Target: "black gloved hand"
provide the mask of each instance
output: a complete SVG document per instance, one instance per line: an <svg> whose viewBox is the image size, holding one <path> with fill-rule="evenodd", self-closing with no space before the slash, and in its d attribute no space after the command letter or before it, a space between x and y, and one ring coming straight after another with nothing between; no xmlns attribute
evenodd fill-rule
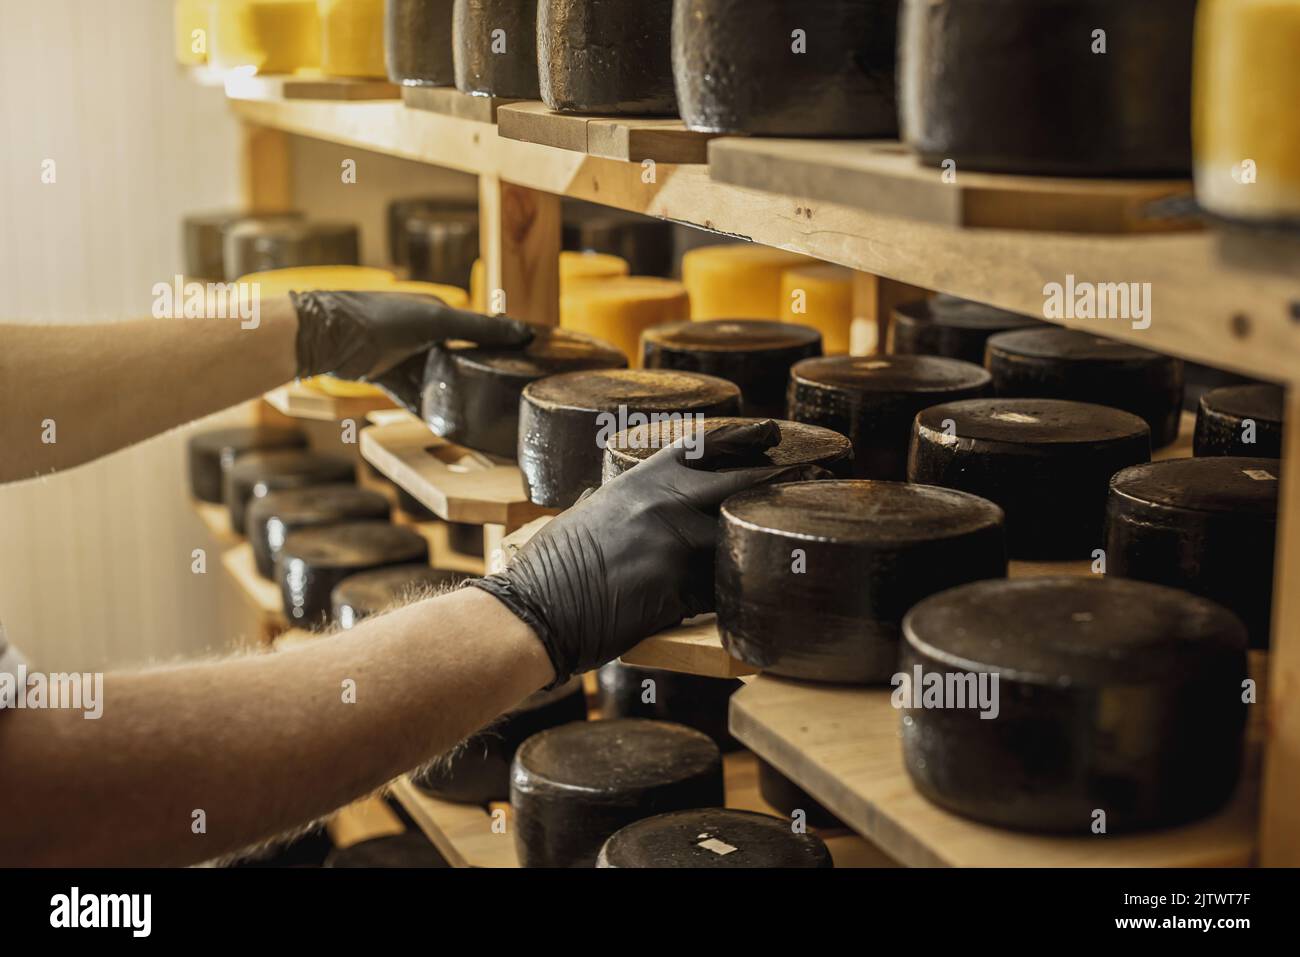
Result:
<svg viewBox="0 0 1300 957"><path fill-rule="evenodd" d="M504 317L492 317L453 308L433 296L395 292L319 292L290 293L299 321L296 348L298 377L328 374L341 378L375 383L410 410L418 414L426 355L432 345L449 340L463 340L494 347L524 346L533 338L527 325Z"/></svg>
<svg viewBox="0 0 1300 957"><path fill-rule="evenodd" d="M704 437L702 458L691 462L681 441L658 452L593 493L550 522L520 550L505 571L469 583L492 594L535 631L548 652L558 683L612 660L645 637L714 608L713 568L719 506L729 496L763 483L828 477L829 473L817 467L754 467L754 455L780 441L778 425L768 420L720 427ZM711 470L740 464L729 472Z"/></svg>

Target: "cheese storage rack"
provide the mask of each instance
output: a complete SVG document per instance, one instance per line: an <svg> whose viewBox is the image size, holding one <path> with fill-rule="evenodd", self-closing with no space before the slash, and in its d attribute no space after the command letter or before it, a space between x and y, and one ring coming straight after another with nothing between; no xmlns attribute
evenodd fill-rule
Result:
<svg viewBox="0 0 1300 957"><path fill-rule="evenodd" d="M1080 280L1151 283L1154 316L1146 329L1121 320L1059 320L1063 324L1202 363L1281 383L1286 387L1287 457L1300 462L1300 242L1274 234L1201 228L1183 221L1152 222L1147 203L1190 190L1190 183L1083 181L985 175L939 185L939 170L921 173L896 145L712 138L690 163L661 162L608 149L608 136L625 136L631 144L655 131L611 131L594 152L579 142L558 146L501 136L490 111L406 106L398 99L356 102L320 88L317 99L286 99L271 89L231 89L229 106L244 125L244 193L249 208L271 210L290 207L292 178L287 136L303 136L473 174L479 181L481 251L489 287L504 290L511 314L553 324L558 321L561 197L584 200L793 251L855 269L855 315L884 325L902 283L1042 318L1045 285ZM1300 469L1286 469L1281 490L1272 651L1255 671L1269 696L1253 706L1261 773L1244 775L1243 792L1208 825L1177 829L1129 850L1118 840L1078 847L1077 853L1035 854L1037 838L983 828L979 854L934 854L931 837L945 835L945 812L907 796L908 781L895 779L884 794L863 783L863 768L901 762L896 736L855 737L845 715L845 695L873 693L805 687L796 702L777 680L758 676L732 703L733 729L743 742L904 863L1092 863L1127 866L1193 863L1300 866L1300 588L1286 586L1300 575ZM842 741L815 734L819 725L840 727ZM435 489L406 488L420 500L436 499ZM494 538L513 530L497 525Z"/></svg>

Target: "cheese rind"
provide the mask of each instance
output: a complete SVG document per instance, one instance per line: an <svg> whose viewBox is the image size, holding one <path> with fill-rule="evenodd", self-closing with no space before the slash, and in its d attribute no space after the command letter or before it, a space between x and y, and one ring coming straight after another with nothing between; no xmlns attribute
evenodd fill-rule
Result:
<svg viewBox="0 0 1300 957"><path fill-rule="evenodd" d="M939 295L929 299L902 304L893 310L892 353L899 354L944 356L983 365L988 338L999 333L1041 326L1039 320L982 304L945 295Z"/></svg>
<svg viewBox="0 0 1300 957"><path fill-rule="evenodd" d="M456 88L465 93L502 98L540 100L537 52L537 0L456 0L453 17L453 43Z"/></svg>
<svg viewBox="0 0 1300 957"><path fill-rule="evenodd" d="M454 82L452 28L453 0L388 0L386 12L384 42L386 73L391 82L409 86L451 86Z"/></svg>
<svg viewBox="0 0 1300 957"><path fill-rule="evenodd" d="M223 503L224 475L244 453L255 451L301 449L307 445L306 435L296 429L285 429L268 426L251 426L204 431L194 434L188 441L190 492L199 501L217 504Z"/></svg>
<svg viewBox="0 0 1300 957"><path fill-rule="evenodd" d="M563 212L562 244L565 251L592 252L614 255L627 262L629 274L667 278L673 273L677 227L665 220L574 201L565 204Z"/></svg>
<svg viewBox="0 0 1300 957"><path fill-rule="evenodd" d="M602 847L596 864L597 868L832 868L830 850L819 836L794 831L790 821L750 811L717 808L679 811L649 817L625 826L609 838Z"/></svg>
<svg viewBox="0 0 1300 957"><path fill-rule="evenodd" d="M208 41L209 62L220 71L245 70L265 74L287 74L320 68L321 59L321 23L316 0L219 0L213 4Z"/></svg>
<svg viewBox="0 0 1300 957"><path fill-rule="evenodd" d="M690 296L691 318L697 320L745 318L760 319L781 319L783 315L782 292L785 270L814 263L808 256L750 243L726 243L690 249L682 258L682 280Z"/></svg>
<svg viewBox="0 0 1300 957"><path fill-rule="evenodd" d="M783 272L781 284L780 303L781 317L785 322L805 325L818 331L822 336L824 352L829 355L847 354L850 350L854 317L853 300L853 271L838 265L817 263L792 267Z"/></svg>
<svg viewBox="0 0 1300 957"><path fill-rule="evenodd" d="M1211 390L1200 397L1194 436L1194 454L1198 457L1231 455L1276 458L1282 457L1284 392L1281 387L1269 384L1233 385Z"/></svg>
<svg viewBox="0 0 1300 957"><path fill-rule="evenodd" d="M348 484L325 484L274 491L252 502L247 511L246 532L253 551L256 568L264 578L272 579L283 542L290 533L303 529L363 520L388 520L390 511L388 499L378 492Z"/></svg>
<svg viewBox="0 0 1300 957"><path fill-rule="evenodd" d="M715 678L631 665L615 660L597 670L601 718L642 718L675 722L705 733L725 752L741 747L728 731L728 712L730 696L744 685L737 679Z"/></svg>
<svg viewBox="0 0 1300 957"><path fill-rule="evenodd" d="M353 78L383 78L387 76L385 61L385 0L319 0L322 24L321 63L322 70L326 75Z"/></svg>
<svg viewBox="0 0 1300 957"><path fill-rule="evenodd" d="M343 458L306 450L250 451L240 457L224 472L223 500L229 510L231 527L240 535L245 534L248 505L254 500L277 490L341 482L355 481L355 463Z"/></svg>
<svg viewBox="0 0 1300 957"><path fill-rule="evenodd" d="M300 220L238 223L225 231L223 253L226 277L229 281L250 274L299 267L349 265L354 266L359 263L359 230L351 223Z"/></svg>
<svg viewBox="0 0 1300 957"><path fill-rule="evenodd" d="M635 365L641 362L640 342L642 333L656 326L689 318L689 300L684 285L672 280L649 277L617 277L588 281L569 281L562 289L560 306L561 326L568 330L600 339L616 347Z"/></svg>

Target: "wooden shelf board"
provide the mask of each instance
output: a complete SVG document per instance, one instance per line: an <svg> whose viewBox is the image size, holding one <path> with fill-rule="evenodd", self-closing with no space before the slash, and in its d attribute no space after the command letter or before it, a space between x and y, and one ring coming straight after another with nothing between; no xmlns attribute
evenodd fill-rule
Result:
<svg viewBox="0 0 1300 957"><path fill-rule="evenodd" d="M324 101L347 102L382 101L400 99L401 89L387 80L340 78L308 74L251 76L233 73L225 75L224 84L226 94L230 99L261 101Z"/></svg>
<svg viewBox="0 0 1300 957"><path fill-rule="evenodd" d="M377 411L394 409L394 404L385 396L347 398L331 396L298 382L293 382L264 394L264 400L276 410L289 417L319 421L340 422L346 419L353 419L361 426L368 415Z"/></svg>
<svg viewBox="0 0 1300 957"><path fill-rule="evenodd" d="M498 122L498 111L501 107L521 103L521 100L466 94L453 87L403 86L400 92L404 105L411 109L424 110L444 115L483 123L494 124Z"/></svg>
<svg viewBox="0 0 1300 957"><path fill-rule="evenodd" d="M521 102L501 108L497 114L498 132L504 138L620 161L641 164L647 160L669 164L703 164L708 162L708 143L715 135L688 130L679 118L609 117L553 113L540 102Z"/></svg>
<svg viewBox="0 0 1300 957"><path fill-rule="evenodd" d="M345 848L361 842L404 833L406 829L401 820L381 797L373 796L360 800L341 808L328 818L325 825L326 832L336 847Z"/></svg>
<svg viewBox="0 0 1300 957"><path fill-rule="evenodd" d="M195 500L193 504L198 517L209 533L222 549L235 546L241 542L242 538L233 528L230 523L229 510L223 505Z"/></svg>
<svg viewBox="0 0 1300 957"><path fill-rule="evenodd" d="M457 804L436 799L424 793L406 775L392 782L391 792L452 867L476 867L515 868L519 866L512 833L508 824L503 834L492 830L492 815L477 805Z"/></svg>
<svg viewBox="0 0 1300 957"><path fill-rule="evenodd" d="M262 577L257 571L251 543L245 542L222 554L222 563L254 609L264 614L269 620L287 629L288 623L283 610L283 598L277 584Z"/></svg>

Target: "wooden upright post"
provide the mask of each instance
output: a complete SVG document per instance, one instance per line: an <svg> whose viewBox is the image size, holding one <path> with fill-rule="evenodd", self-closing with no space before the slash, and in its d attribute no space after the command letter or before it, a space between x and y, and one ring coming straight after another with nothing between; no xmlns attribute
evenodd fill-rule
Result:
<svg viewBox="0 0 1300 957"><path fill-rule="evenodd" d="M487 286L487 311L504 312L514 318L544 325L559 325L559 257L561 241L561 212L559 196L505 182L494 176L480 176L480 241ZM504 309L494 308L500 304L497 291L504 293Z"/></svg>

